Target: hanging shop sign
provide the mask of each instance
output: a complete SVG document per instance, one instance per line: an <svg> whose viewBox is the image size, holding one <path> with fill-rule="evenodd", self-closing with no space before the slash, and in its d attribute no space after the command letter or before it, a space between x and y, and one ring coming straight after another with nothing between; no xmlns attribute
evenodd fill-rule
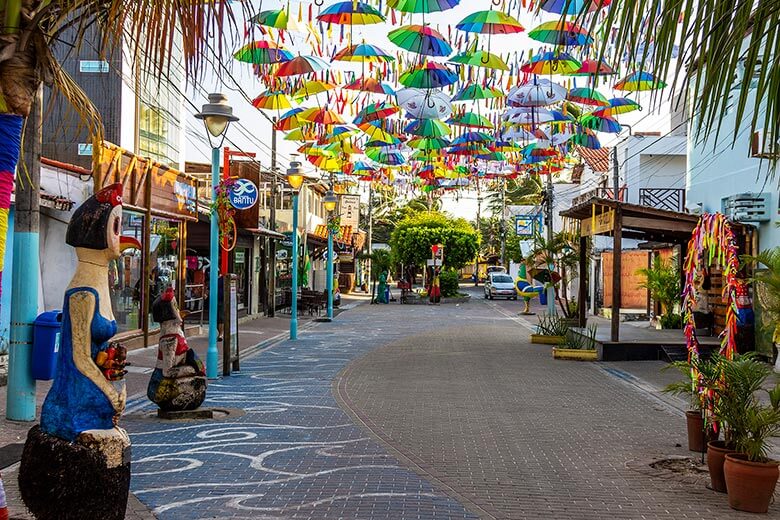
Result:
<svg viewBox="0 0 780 520"><path fill-rule="evenodd" d="M230 202L235 209L240 210L244 210L252 208L257 203L259 195L258 189L255 183L248 179L244 178L240 178L235 181L234 187L230 191L229 198Z"/></svg>
<svg viewBox="0 0 780 520"><path fill-rule="evenodd" d="M339 206L340 226L351 226L353 230L357 230L359 226L360 200L360 195L340 195L339 200L340 208Z"/></svg>
<svg viewBox="0 0 780 520"><path fill-rule="evenodd" d="M587 236L596 235L612 231L614 228L615 214L614 210L608 210L600 213L596 213L590 218L586 218L581 221L581 236Z"/></svg>
<svg viewBox="0 0 780 520"><path fill-rule="evenodd" d="M542 222L541 214L538 213L534 214L515 215L515 231L517 236L523 238L530 238L541 232Z"/></svg>

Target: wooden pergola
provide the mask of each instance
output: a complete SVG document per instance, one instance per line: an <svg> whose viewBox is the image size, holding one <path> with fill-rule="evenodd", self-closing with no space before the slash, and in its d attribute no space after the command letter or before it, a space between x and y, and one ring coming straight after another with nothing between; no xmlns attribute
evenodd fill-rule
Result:
<svg viewBox="0 0 780 520"><path fill-rule="evenodd" d="M681 258L685 258L688 242L699 218L697 215L665 210L602 198L594 197L560 213L562 217L580 221L579 265L578 312L579 327L585 327L586 317L587 257L587 236L612 234L613 244L611 323L611 342L619 342L621 293L621 255L623 238L654 242L677 244L681 246Z"/></svg>

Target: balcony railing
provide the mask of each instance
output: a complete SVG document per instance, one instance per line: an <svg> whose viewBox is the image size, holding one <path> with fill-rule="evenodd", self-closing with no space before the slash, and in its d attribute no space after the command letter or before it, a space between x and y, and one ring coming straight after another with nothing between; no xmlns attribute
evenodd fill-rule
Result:
<svg viewBox="0 0 780 520"><path fill-rule="evenodd" d="M578 196L573 199L573 206L586 202L592 198L599 198L613 200L615 199L614 194L614 189L610 188L598 187L600 188L595 188ZM618 189L618 201L622 202L626 202L627 194L627 187L625 186Z"/></svg>
<svg viewBox="0 0 780 520"><path fill-rule="evenodd" d="M646 206L664 210L681 212L685 212L685 189L679 188L639 188L639 205Z"/></svg>

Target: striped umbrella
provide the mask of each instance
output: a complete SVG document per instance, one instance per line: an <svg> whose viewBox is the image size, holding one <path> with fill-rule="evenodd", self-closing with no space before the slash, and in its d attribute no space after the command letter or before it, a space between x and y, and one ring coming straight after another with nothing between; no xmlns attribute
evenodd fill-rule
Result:
<svg viewBox="0 0 780 520"><path fill-rule="evenodd" d="M388 39L397 46L408 51L429 56L449 56L453 50L442 34L435 30L427 26L419 25L411 25L398 28L388 33Z"/></svg>
<svg viewBox="0 0 780 520"><path fill-rule="evenodd" d="M394 60L395 58L379 47L374 45L362 43L360 44L350 45L342 49L335 54L331 61L360 62L389 62Z"/></svg>
<svg viewBox="0 0 780 520"><path fill-rule="evenodd" d="M500 89L493 87L486 87L479 84L474 84L472 83L459 90L452 98L452 102L470 101L484 99L502 98L506 96Z"/></svg>
<svg viewBox="0 0 780 520"><path fill-rule="evenodd" d="M252 105L256 108L270 110L282 110L291 108L292 106L288 97L282 92L273 92L267 91L262 93L253 100L252 101Z"/></svg>
<svg viewBox="0 0 780 520"><path fill-rule="evenodd" d="M321 22L329 24L352 25L366 25L380 23L385 21L385 17L374 7L365 3L355 0L348 0L331 5L322 11L316 18Z"/></svg>
<svg viewBox="0 0 780 520"><path fill-rule="evenodd" d="M354 80L354 81L343 87L345 89L373 93L383 95L395 95L395 92L389 84L381 82L373 78L359 78Z"/></svg>
<svg viewBox="0 0 780 520"><path fill-rule="evenodd" d="M450 9L458 5L461 0L388 0L387 4L392 8L403 12L412 13L429 13L443 11Z"/></svg>
<svg viewBox="0 0 780 520"><path fill-rule="evenodd" d="M318 72L328 69L329 65L321 59L314 56L297 56L291 60L281 64L274 74L277 76L289 76L300 75Z"/></svg>
<svg viewBox="0 0 780 520"><path fill-rule="evenodd" d="M510 34L522 32L524 28L517 19L499 10L487 10L472 13L467 16L456 25L457 29L467 32L486 34Z"/></svg>
<svg viewBox="0 0 780 520"><path fill-rule="evenodd" d="M288 26L288 16L286 10L282 9L270 10L262 11L251 18L250 22L260 25L283 30L286 30Z"/></svg>
<svg viewBox="0 0 780 520"><path fill-rule="evenodd" d="M441 88L458 82L458 75L444 65L436 62L426 62L426 63L408 70L400 76L399 81L403 86L424 89Z"/></svg>
<svg viewBox="0 0 780 520"><path fill-rule="evenodd" d="M255 41L242 46L239 50L234 53L234 58L240 61L257 65L264 64L274 64L286 62L291 60L293 56L290 52L270 41Z"/></svg>

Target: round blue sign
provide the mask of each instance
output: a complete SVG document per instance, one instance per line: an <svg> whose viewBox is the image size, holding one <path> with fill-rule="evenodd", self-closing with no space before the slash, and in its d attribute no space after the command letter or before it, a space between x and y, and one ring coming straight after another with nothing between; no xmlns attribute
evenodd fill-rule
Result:
<svg viewBox="0 0 780 520"><path fill-rule="evenodd" d="M252 207L258 202L258 188L253 182L247 179L237 179L232 190L230 191L229 200L233 207L238 210L244 210Z"/></svg>

